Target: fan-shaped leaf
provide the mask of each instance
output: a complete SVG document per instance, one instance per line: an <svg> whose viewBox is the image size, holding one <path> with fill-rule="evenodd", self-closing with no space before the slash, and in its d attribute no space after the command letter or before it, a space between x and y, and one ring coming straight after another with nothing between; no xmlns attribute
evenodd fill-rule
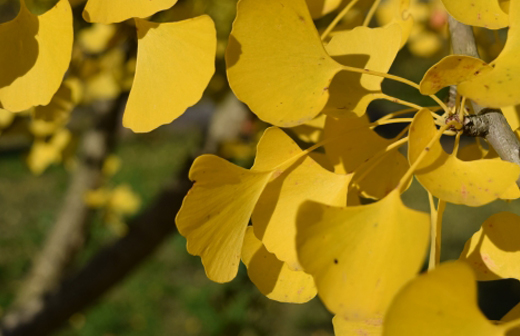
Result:
<svg viewBox="0 0 520 336"><path fill-rule="evenodd" d="M329 310L349 321L365 321L369 319L382 319L392 299L403 285L415 276L423 263L428 243L429 229L429 215L406 208L401 201L399 193L396 189L381 201L368 205L339 208L308 202L301 206L298 221L297 246L299 259L304 271L313 275L318 289L318 294Z"/></svg>
<svg viewBox="0 0 520 336"><path fill-rule="evenodd" d="M120 22L132 18L144 18L152 15L159 11L167 9L173 6L178 0L135 0L131 1L125 0L88 0L83 13L83 17L86 21L106 24Z"/></svg>
<svg viewBox="0 0 520 336"><path fill-rule="evenodd" d="M492 29L498 29L507 27L509 22L508 15L504 12L499 3L499 0L442 0L443 3L447 10L454 18L463 23L472 26L477 26Z"/></svg>
<svg viewBox="0 0 520 336"><path fill-rule="evenodd" d="M199 101L215 70L214 59L216 52L216 33L213 22L209 16L204 15L196 18L178 22L168 23L155 23L140 19L135 19L138 32L138 48L137 67L135 77L123 119L123 125L131 129L135 132L148 132L179 117L189 107Z"/></svg>

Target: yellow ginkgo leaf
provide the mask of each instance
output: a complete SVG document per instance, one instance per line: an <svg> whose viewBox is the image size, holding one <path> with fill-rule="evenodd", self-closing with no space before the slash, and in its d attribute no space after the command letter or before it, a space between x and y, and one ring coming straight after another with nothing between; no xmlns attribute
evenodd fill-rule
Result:
<svg viewBox="0 0 520 336"><path fill-rule="evenodd" d="M500 321L501 322L506 323L504 322L509 322L520 319L520 304L518 304L510 310ZM507 336L520 336L520 327L516 327L518 328L512 328L512 329L508 331Z"/></svg>
<svg viewBox="0 0 520 336"><path fill-rule="evenodd" d="M306 2L310 12L312 18L315 19L319 18L333 11L338 8L342 1L343 0L306 0Z"/></svg>
<svg viewBox="0 0 520 336"><path fill-rule="evenodd" d="M508 16L501 7L498 0L441 0L449 13L457 20L467 25L483 27L490 29L500 29L508 26L509 20Z"/></svg>
<svg viewBox="0 0 520 336"><path fill-rule="evenodd" d="M91 26L91 27L81 30L78 35L78 43L86 52L95 54L100 53L105 51L111 40L117 32L117 25L108 25L96 23ZM109 3L109 1L105 1L105 3Z"/></svg>
<svg viewBox="0 0 520 336"><path fill-rule="evenodd" d="M361 196L372 199L381 199L387 195L397 187L401 179L410 167L408 161L404 155L400 153L398 149L394 149L382 156L380 160L374 159L379 161L376 163L370 164L356 171L352 178L354 184ZM403 191L407 189L408 188L404 188Z"/></svg>
<svg viewBox="0 0 520 336"><path fill-rule="evenodd" d="M122 184L114 188L111 193L107 206L110 210L117 213L121 215L131 215L136 213L140 209L141 205L141 199L138 194L133 191L130 185L126 184Z"/></svg>
<svg viewBox="0 0 520 336"><path fill-rule="evenodd" d="M502 111L513 131L517 130L520 126L520 105L515 105L517 106L510 106L502 108Z"/></svg>
<svg viewBox="0 0 520 336"><path fill-rule="evenodd" d="M132 18L143 18L148 17L160 11L172 7L178 0L135 0L131 1L125 0L88 0L83 13L83 17L86 21L106 24L120 22Z"/></svg>
<svg viewBox="0 0 520 336"><path fill-rule="evenodd" d="M333 59L344 65L357 67L385 73L389 70L400 48L401 36L401 27L397 24L393 24L386 27L380 28L357 27L352 30L341 32L335 35L327 45L326 50ZM340 117L352 111L359 116L364 114L371 101L384 97L381 89L382 77L346 71L342 71L335 76L329 88L330 97L323 112L331 116Z"/></svg>
<svg viewBox="0 0 520 336"><path fill-rule="evenodd" d="M324 132L324 138L337 138L337 140L326 143L324 147L328 158L333 165L336 173L343 174L351 173L375 154L381 151L386 147L391 144L391 140L383 138L369 128L368 121L364 118L337 118L329 117L326 121Z"/></svg>
<svg viewBox="0 0 520 336"><path fill-rule="evenodd" d="M323 131L325 123L327 116L324 114L320 114L319 116L301 125L291 128L290 132L294 133L299 139L305 142L313 143L317 143L322 139L323 135Z"/></svg>
<svg viewBox="0 0 520 336"><path fill-rule="evenodd" d="M191 254L200 256L208 278L216 282L229 282L235 277L238 270L242 245L247 225L254 207L271 175L271 171L263 172L255 172L234 165L221 158L211 155L204 155L197 158L190 169L189 178L194 181L194 185L185 198L182 206L176 217L176 223L180 234L187 238L187 250Z"/></svg>
<svg viewBox="0 0 520 336"><path fill-rule="evenodd" d="M15 116L14 113L11 112L4 109L0 108L0 130L4 129L10 126L14 120Z"/></svg>
<svg viewBox="0 0 520 336"><path fill-rule="evenodd" d="M377 13L377 18L381 25L389 26L395 23L399 24L401 28L401 47L406 44L411 33L414 25L414 21L412 16L410 12L410 0L388 0L383 2L379 7Z"/></svg>
<svg viewBox="0 0 520 336"><path fill-rule="evenodd" d="M467 261L476 273L477 280L483 281L507 278L513 278L520 279L520 243L517 238L520 236L520 217L515 214L507 212L502 212L493 215L486 220L482 225L481 229L473 235L471 239L466 242L464 249L460 257L461 260Z"/></svg>
<svg viewBox="0 0 520 336"><path fill-rule="evenodd" d="M317 293L313 278L308 274L301 271L293 271L286 264L279 260L264 247L262 243L254 234L252 227L248 227L245 236L242 251L242 261L246 265L250 279L255 284L262 294L275 301L295 303L304 303L315 297Z"/></svg>
<svg viewBox="0 0 520 336"><path fill-rule="evenodd" d="M332 79L342 66L329 57L325 51L304 0L239 0L237 13L226 54L227 69L230 86L238 98L246 103L259 118L272 124L285 127L300 125L316 117L326 104L329 96L329 86Z"/></svg>
<svg viewBox="0 0 520 336"><path fill-rule="evenodd" d="M212 19L208 16L204 15L196 18L178 22L168 23L156 23L140 19L135 19L138 32L138 52L136 74L123 119L123 125L131 129L135 132L148 132L179 117L186 109L199 101L215 70L216 38L216 32Z"/></svg>
<svg viewBox="0 0 520 336"><path fill-rule="evenodd" d="M55 6L42 15L36 16L30 12L22 0L20 11L15 19L0 25L0 70L0 107L13 112L19 112L38 105L47 105L58 88L68 67L71 58L73 39L72 13L68 0L60 0Z"/></svg>
<svg viewBox="0 0 520 336"><path fill-rule="evenodd" d="M278 259L286 263L293 270L301 270L296 251L296 223L299 206L307 201L314 201L333 206L346 206L347 189L352 175L341 175L333 173L323 168L310 157L299 159L297 165L292 165L284 169L280 167L276 172L276 179L269 183L266 187L256 206L252 216L253 227L256 235L270 252L274 253ZM290 146L294 148L292 156L302 150L293 142ZM260 151L257 159L262 160ZM281 145L283 149L291 147Z"/></svg>
<svg viewBox="0 0 520 336"><path fill-rule="evenodd" d="M461 55L448 55L429 69L424 76L420 84L420 92L425 95L433 95L443 88L452 85L457 85L462 82L470 79L484 72L491 71L493 68L481 60L473 57Z"/></svg>
<svg viewBox="0 0 520 336"><path fill-rule="evenodd" d="M506 43L501 53L491 64L494 69L476 76L472 79L461 83L458 87L459 92L463 95L473 100L482 106L493 107L502 107L520 104L520 79L517 75L520 71L520 62L518 62L518 56L520 53L520 0L512 0L510 4L510 26Z"/></svg>
<svg viewBox="0 0 520 336"><path fill-rule="evenodd" d="M491 336L505 336L505 327L493 325L481 312L477 304L477 291L475 278L472 269L464 262L450 262L441 265L436 269L413 280L396 296L385 318L383 326L383 336L414 336L418 335L425 336L454 335Z"/></svg>
<svg viewBox="0 0 520 336"><path fill-rule="evenodd" d="M438 140L431 147L426 149L428 152L416 169L415 174L419 182L436 197L451 203L478 206L488 203L500 197L517 179L520 173L520 167L513 163L495 159L489 160L463 161L445 152ZM416 114L410 129L408 159L413 164L437 132L431 112L426 108ZM496 172L501 172L497 176Z"/></svg>
<svg viewBox="0 0 520 336"><path fill-rule="evenodd" d="M429 237L429 215L409 209L403 205L399 193L396 189L382 200L368 205L339 208L308 202L301 206L298 218L297 246L299 259L304 271L311 274L315 280L319 296L330 311L349 321L362 321L382 319L391 301L402 286L416 275L424 261Z"/></svg>
<svg viewBox="0 0 520 336"><path fill-rule="evenodd" d="M354 320L352 321L343 319L339 316L335 316L332 321L334 329L334 336L355 336L359 335L366 336L382 336L382 319L367 319L363 321L358 321Z"/></svg>
<svg viewBox="0 0 520 336"><path fill-rule="evenodd" d="M194 185L184 200L181 208L176 218L176 223L180 233L187 238L187 246L188 252L201 257L208 278L217 282L227 282L232 280L237 274L240 259L240 253L246 229L253 210L260 196L270 179L278 177L286 169L296 162L301 151L295 144L282 130L273 127L266 130L259 142L254 166L249 170L239 167L213 155L203 155L196 159L191 168L189 175L190 180L194 181Z"/></svg>

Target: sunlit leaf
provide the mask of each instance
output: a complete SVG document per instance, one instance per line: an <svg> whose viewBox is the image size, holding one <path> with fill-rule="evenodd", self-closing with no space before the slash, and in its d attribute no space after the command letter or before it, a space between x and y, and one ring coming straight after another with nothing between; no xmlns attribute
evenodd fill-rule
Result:
<svg viewBox="0 0 520 336"><path fill-rule="evenodd" d="M215 70L216 34L213 22L209 16L204 15L196 18L178 22L168 23L156 23L140 19L135 19L138 32L138 50L137 67L134 82L123 118L123 125L131 129L135 132L148 132L179 117L187 108L199 101Z"/></svg>
<svg viewBox="0 0 520 336"><path fill-rule="evenodd" d="M342 64L359 68L365 68L375 71L387 73L390 68L400 48L401 36L401 27L397 24L393 24L383 28L377 28L357 27L349 31L344 31L336 34L326 46L326 50L333 59ZM343 71L335 76L330 86L330 97L324 110L329 115L340 117L352 111L358 115L363 115L371 101L385 96L381 89L382 77Z"/></svg>
<svg viewBox="0 0 520 336"><path fill-rule="evenodd" d="M312 202L308 202L301 206L298 221L297 246L299 259L304 271L313 275L317 286L319 296L330 311L350 321L361 321L382 319L392 299L404 284L415 276L423 263L428 244L429 230L429 215L406 208L401 201L399 193L396 189L381 201L367 205L340 208L330 207Z"/></svg>
<svg viewBox="0 0 520 336"><path fill-rule="evenodd" d="M323 135L323 131L325 123L327 116L324 114L322 114L317 117L301 125L291 128L290 132L294 133L301 141L312 143L316 143L322 139Z"/></svg>
<svg viewBox="0 0 520 336"><path fill-rule="evenodd" d="M213 155L203 155L196 159L191 168L189 176L190 180L194 181L194 185L186 197L176 219L177 226L181 234L187 238L187 249L190 254L201 256L208 278L217 282L226 282L232 280L237 274L243 240L248 223L255 206L266 185L271 179L275 179L296 162L297 156L302 150L280 129L274 127L266 130L259 142L254 166L249 170L239 167Z"/></svg>
<svg viewBox="0 0 520 336"><path fill-rule="evenodd" d="M78 35L78 43L82 48L84 50L89 53L100 53L105 51L110 41L114 36L117 31L117 25L93 24L91 27L81 30Z"/></svg>
<svg viewBox="0 0 520 336"><path fill-rule="evenodd" d="M334 336L355 336L359 335L368 336L382 336L382 319L377 319L373 320L369 319L363 321L347 320L344 319L339 316L335 316L332 321L334 328Z"/></svg>
<svg viewBox="0 0 520 336"><path fill-rule="evenodd" d="M508 16L501 7L498 0L442 0L443 3L447 10L454 18L463 23L472 26L477 26L492 29L499 29L508 26L509 21Z"/></svg>
<svg viewBox="0 0 520 336"><path fill-rule="evenodd" d="M420 84L420 90L423 95L431 95L436 93L443 88L452 85L457 85L462 82L470 79L482 72L491 71L493 68L481 60L473 57L460 55L450 55L445 57L440 61L429 69L424 76Z"/></svg>
<svg viewBox="0 0 520 336"><path fill-rule="evenodd" d="M313 19L319 18L335 10L341 4L342 0L306 0L307 5L309 9L311 15Z"/></svg>
<svg viewBox="0 0 520 336"><path fill-rule="evenodd" d="M517 130L520 126L520 105L516 105L518 106L510 106L502 108L502 111L513 131Z"/></svg>
<svg viewBox="0 0 520 336"><path fill-rule="evenodd" d="M473 235L471 239L467 241L464 250L459 259L467 261L476 273L477 280L494 280L504 278L513 278L520 279L520 242L518 238L520 235L520 217L515 214L507 212L503 212L492 215L482 225L481 229Z"/></svg>
<svg viewBox="0 0 520 336"><path fill-rule="evenodd" d="M520 87L520 79L517 75L520 71L520 62L518 62L518 56L520 53L520 0L512 0L510 6L510 27L506 43L501 53L491 64L494 68L492 71L486 72L474 77L474 79L461 83L458 87L459 92L483 106L492 107L502 107L520 104L520 90L517 89Z"/></svg>
<svg viewBox="0 0 520 336"><path fill-rule="evenodd" d="M500 197L510 186L514 184L520 173L520 168L515 164L500 160L489 160L463 161L452 155L446 154L438 140L428 150L428 152L417 168L415 174L419 182L436 197L451 203L478 206L488 203ZM408 157L411 163L415 161L437 132L430 110L424 109L417 113L411 126ZM501 172L497 176L496 172Z"/></svg>
<svg viewBox="0 0 520 336"><path fill-rule="evenodd" d="M120 22L132 18L144 18L152 15L159 11L167 9L173 6L178 0L135 0L131 1L125 0L88 0L83 13L83 17L86 21L106 24Z"/></svg>
<svg viewBox="0 0 520 336"><path fill-rule="evenodd" d="M491 324L480 311L477 304L477 291L475 278L472 270L467 264L460 262L449 262L441 265L434 270L417 278L408 284L397 296L393 302L384 320L383 331L383 336L437 336L441 335L458 336L466 335L479 336L504 336L505 332L504 328Z"/></svg>
<svg viewBox="0 0 520 336"><path fill-rule="evenodd" d="M275 173L276 179L269 183L261 196L253 213L252 219L254 231L256 235L270 252L274 253L278 259L285 262L293 270L301 270L296 253L296 223L299 206L306 201L314 201L333 206L346 206L347 189L351 176L335 174L323 168L310 157L300 159L297 163L287 167L277 169ZM291 147L295 148L290 151L293 155L302 152L294 142ZM285 145L280 141L275 144L283 148L289 148L289 145ZM258 160L262 160L262 154L259 150ZM275 154L271 153L270 157L274 157L279 161L283 161L276 158Z"/></svg>
<svg viewBox="0 0 520 336"><path fill-rule="evenodd" d="M341 65L328 56L324 49L304 0L240 0L238 4L237 16L234 22L226 56L228 76L231 88L239 99L245 102L260 119L275 125L286 127L300 125L314 118L323 108L328 100L330 83L335 74L341 69Z"/></svg>
<svg viewBox="0 0 520 336"><path fill-rule="evenodd" d="M15 113L37 105L47 105L58 88L69 65L71 57L73 38L72 13L68 0L60 0L55 6L41 16L33 15L21 0L21 8L17 17L13 20L0 25L0 70L0 106Z"/></svg>
<svg viewBox="0 0 520 336"><path fill-rule="evenodd" d="M251 281L255 284L262 294L273 300L284 302L299 303L303 303L308 301L315 297L317 293L312 276L301 271L293 271L284 263L279 260L264 247L259 239L254 234L252 227L248 227L245 236L242 251L242 259L248 270L248 274Z"/></svg>
<svg viewBox="0 0 520 336"><path fill-rule="evenodd" d="M181 209L176 217L176 221L180 234L187 238L187 249L190 254L201 256L208 278L217 282L227 282L233 279L237 274L240 258L240 253L247 225L254 207L271 175L271 171L263 172L256 172L238 167L218 157L210 155L204 155L197 158L191 167L189 177L195 183L185 198Z"/></svg>
<svg viewBox="0 0 520 336"><path fill-rule="evenodd" d="M382 2L378 9L377 13L377 17L380 24L388 26L397 23L401 28L401 47L406 44L411 33L414 25L414 21L409 9L410 9L410 0L388 0L383 2Z"/></svg>

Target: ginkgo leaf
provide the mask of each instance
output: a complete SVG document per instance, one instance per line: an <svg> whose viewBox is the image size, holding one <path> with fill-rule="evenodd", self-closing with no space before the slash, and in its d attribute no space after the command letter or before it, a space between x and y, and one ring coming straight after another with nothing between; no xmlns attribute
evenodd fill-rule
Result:
<svg viewBox="0 0 520 336"><path fill-rule="evenodd" d="M373 319L375 320L368 319L363 321L349 320L344 319L339 316L335 316L332 321L334 329L334 336L352 336L356 335L369 336L382 336L382 319Z"/></svg>
<svg viewBox="0 0 520 336"><path fill-rule="evenodd" d="M217 282L226 282L231 280L236 276L238 269L241 249L246 229L253 210L266 185L271 179L275 179L298 160L298 155L302 153L301 149L280 129L273 127L266 130L258 143L257 154L254 165L250 170L239 167L213 155L204 155L197 158L191 167L189 177L195 183L185 199L176 219L177 226L181 235L187 238L187 248L189 253L200 256L208 278Z"/></svg>
<svg viewBox="0 0 520 336"><path fill-rule="evenodd" d="M0 25L0 69L0 107L13 112L19 112L38 105L47 105L58 88L68 67L71 58L73 39L72 13L68 0L60 0L55 6L42 15L36 16L30 12L22 0L20 11L15 19Z"/></svg>
<svg viewBox="0 0 520 336"><path fill-rule="evenodd" d="M483 281L507 278L513 278L520 279L520 243L518 240L520 233L520 217L515 214L507 212L503 212L492 215L482 225L481 229L472 236L466 243L460 259L468 262L475 271L477 280Z"/></svg>
<svg viewBox="0 0 520 336"><path fill-rule="evenodd" d="M470 79L481 73L494 69L481 60L473 57L461 55L448 55L429 69L424 76L420 84L420 92L425 95L433 95L443 88L452 85L457 85L462 82Z"/></svg>
<svg viewBox="0 0 520 336"><path fill-rule="evenodd" d="M120 22L132 18L146 18L158 12L172 7L178 0L135 0L131 1L125 0L88 0L88 1L83 12L83 17L86 21L107 24Z"/></svg>
<svg viewBox="0 0 520 336"><path fill-rule="evenodd" d="M424 261L429 237L429 215L405 207L401 201L399 192L395 190L382 200L368 205L339 208L332 207L312 202L306 202L301 206L298 218L297 245L299 259L304 271L313 275L321 299L330 311L350 321L361 321L382 319L392 299L402 286L416 275Z"/></svg>
<svg viewBox="0 0 520 336"><path fill-rule="evenodd" d="M508 15L504 12L499 3L499 0L441 0L449 13L457 20L467 25L476 26L492 29L500 29L508 26L509 22Z"/></svg>
<svg viewBox="0 0 520 336"><path fill-rule="evenodd" d="M520 105L515 105L517 106L510 106L502 108L502 111L513 131L517 130L520 126Z"/></svg>
<svg viewBox="0 0 520 336"><path fill-rule="evenodd" d="M401 179L410 167L408 161L404 155L400 153L398 148L384 154L381 160L373 165L369 165L356 171L352 179L353 180L358 191L364 198L376 199L381 199L387 195L398 186ZM407 187L403 189L403 192L408 188ZM411 182L411 180L409 180L408 187ZM358 177L360 176L364 176L360 179Z"/></svg>
<svg viewBox="0 0 520 336"><path fill-rule="evenodd" d="M343 67L326 53L304 0L239 0L237 14L230 37L226 57L227 71L230 85L233 91L240 100L246 103L259 118L272 124L285 127L300 125L314 118L324 108L329 96L329 86L334 76Z"/></svg>
<svg viewBox="0 0 520 336"><path fill-rule="evenodd" d="M246 231L242 252L242 261L246 265L250 279L255 284L262 294L275 301L295 303L304 303L315 297L317 293L313 278L308 274L301 271L293 271L286 264L279 260L264 247L262 243L254 234L253 227L248 227Z"/></svg>
<svg viewBox="0 0 520 336"><path fill-rule="evenodd" d="M301 125L291 128L290 132L295 134L299 139L305 142L313 143L317 143L322 139L323 135L323 131L325 124L327 116L324 114L322 114L317 117Z"/></svg>
<svg viewBox="0 0 520 336"><path fill-rule="evenodd" d="M506 323L504 322L509 322L520 319L520 303L519 303L508 312L500 321L501 322ZM507 336L520 336L520 327L516 327L518 328L514 328L510 329L507 333Z"/></svg>
<svg viewBox="0 0 520 336"><path fill-rule="evenodd" d="M520 0L512 0L510 4L510 26L506 43L501 53L490 65L495 68L491 71L482 73L471 80L461 83L458 87L459 92L463 95L473 100L482 106L493 107L502 107L520 104L520 79L517 75L520 71L520 62L518 62L518 56L520 53Z"/></svg>
<svg viewBox="0 0 520 336"><path fill-rule="evenodd" d="M335 174L323 168L310 157L306 157L299 160L297 165L292 165L284 169L278 169L276 173L276 179L267 185L257 204L252 216L253 227L256 235L270 252L274 253L278 259L285 262L293 270L301 270L296 251L296 223L299 206L306 201L314 201L333 206L346 206L347 191L351 176ZM293 155L301 151L297 145L293 143ZM259 152L258 160L262 159L262 153Z"/></svg>
<svg viewBox="0 0 520 336"><path fill-rule="evenodd" d="M178 22L168 23L156 23L140 19L135 19L138 32L138 52L136 74L123 119L123 125L131 129L135 132L148 132L179 117L186 109L199 101L215 70L216 38L216 32L213 22L209 16L204 15L196 18Z"/></svg>
<svg viewBox="0 0 520 336"><path fill-rule="evenodd" d="M486 319L479 309L477 303L477 291L475 278L472 269L464 262L449 262L441 265L436 269L413 280L396 296L385 318L383 326L383 336L437 336L441 335L452 336L458 335L487 336L504 336L506 330L501 326L496 326Z"/></svg>
<svg viewBox="0 0 520 336"><path fill-rule="evenodd" d="M10 126L12 123L14 121L15 117L14 113L11 112L4 109L0 108L0 130L4 129Z"/></svg>
<svg viewBox="0 0 520 336"><path fill-rule="evenodd" d="M410 4L410 0L387 0L382 3L379 7L377 13L377 17L381 24L388 26L397 23L401 28L401 48L406 44L411 33L414 25L414 21L412 16L409 10Z"/></svg>
<svg viewBox="0 0 520 336"><path fill-rule="evenodd" d="M326 50L333 59L344 65L360 68L365 68L375 71L387 73L390 68L400 48L401 36L401 27L397 24L393 24L383 28L356 27L352 30L341 32L335 35L327 45ZM325 107L324 112L331 116L340 117L351 111L359 116L364 114L371 101L384 97L381 89L382 77L346 71L342 71L335 76L329 88L330 97Z"/></svg>
<svg viewBox="0 0 520 336"><path fill-rule="evenodd" d="M520 173L520 168L516 164L500 160L489 160L463 161L445 152L438 140L427 150L428 152L416 169L415 174L419 182L434 196L447 202L472 206L479 206L490 202L500 197L517 179ZM412 165L437 132L431 112L426 108L417 113L411 125L408 156L409 160Z"/></svg>
<svg viewBox="0 0 520 336"><path fill-rule="evenodd" d="M333 11L338 8L342 1L343 0L306 0L306 2L310 12L312 18L315 19L319 18Z"/></svg>
<svg viewBox="0 0 520 336"><path fill-rule="evenodd" d="M204 155L197 158L190 169L189 178L194 181L194 185L185 198L182 206L176 218L176 223L180 234L187 238L187 250L191 254L200 256L208 278L216 282L229 282L235 277L238 270L242 245L247 225L254 207L271 175L271 171L263 172L255 172L236 166L221 158L210 155Z"/></svg>

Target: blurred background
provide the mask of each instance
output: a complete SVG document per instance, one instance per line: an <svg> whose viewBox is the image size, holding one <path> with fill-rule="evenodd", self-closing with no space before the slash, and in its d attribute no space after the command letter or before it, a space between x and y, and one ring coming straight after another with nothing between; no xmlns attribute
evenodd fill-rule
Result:
<svg viewBox="0 0 520 336"><path fill-rule="evenodd" d="M50 315L40 315L36 330L51 330L50 334L64 336L155 335L304 335L321 336L332 335L331 316L317 298L304 305L281 304L264 298L249 280L243 266L234 282L222 285L207 280L199 258L187 255L184 238L175 232L174 219L182 198L189 187L186 175L192 159L202 152L213 152L237 164L249 167L254 156L256 143L265 125L234 98L227 84L223 57L236 6L236 0L181 0L170 10L153 15L156 21L176 21L206 13L215 21L218 33L217 71L202 100L177 120L150 133L137 135L121 127L121 116L133 76L137 41L131 21L109 27L88 24L80 17L85 1L71 0L75 18L75 46L70 71L55 103L63 116L49 119L45 111L27 111L15 115L0 109L0 316L7 325L25 320L23 314L8 316L49 290ZM440 1L414 1L411 6L416 25L408 44L400 52L390 72L418 82L428 68L449 52L445 12ZM489 216L502 210L520 214L519 202L498 201L480 208L448 205L444 216L442 260L457 259L465 243ZM482 284L481 306L490 318L498 319L520 300L518 282L505 280L498 286ZM491 60L499 54L506 32L491 33L477 28L476 33L484 60ZM432 102L406 86L384 81L383 92L427 107ZM428 211L427 193L415 182L404 195L404 202L412 208ZM361 23L374 0L362 0L343 21L340 27L348 29ZM48 272L48 268L37 266L45 255L58 255L61 261L44 283L38 283L36 275ZM371 119L403 108L386 101L376 101L368 107ZM19 1L0 0L0 22L11 21L19 10ZM43 13L55 4L56 0L26 0L33 13ZM378 130L385 137L395 136L402 128L389 126ZM336 11L316 21L317 28L322 29L335 17ZM371 25L385 22L384 0ZM103 139L101 148L92 145L90 139L98 135ZM86 198L78 198L78 190L88 190Z"/></svg>

